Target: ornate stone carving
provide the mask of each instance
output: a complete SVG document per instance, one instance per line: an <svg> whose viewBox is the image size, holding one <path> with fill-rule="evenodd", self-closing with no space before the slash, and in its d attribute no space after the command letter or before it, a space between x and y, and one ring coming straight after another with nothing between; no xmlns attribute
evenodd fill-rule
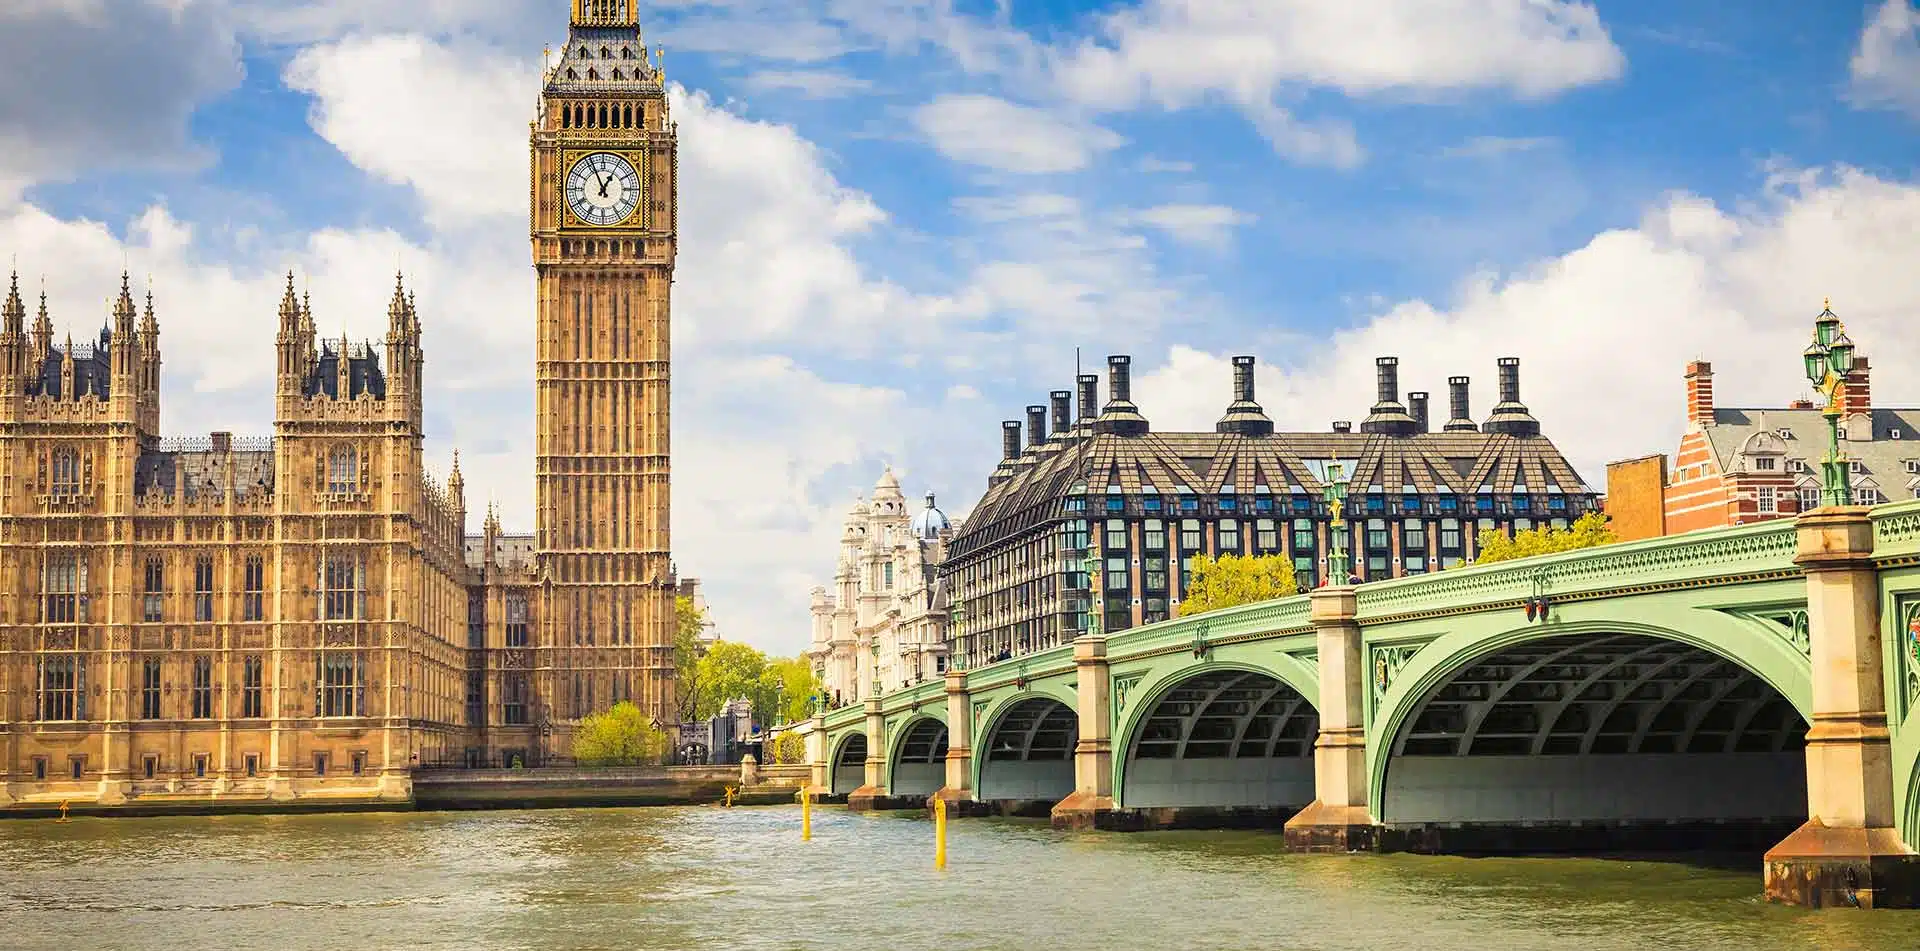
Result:
<svg viewBox="0 0 1920 951"><path fill-rule="evenodd" d="M1898 665L1901 688L1899 695L1901 706L1900 714L1903 721L1920 702L1920 597L1909 597L1902 600L1899 607L1899 626Z"/></svg>
<svg viewBox="0 0 1920 951"><path fill-rule="evenodd" d="M1389 645L1373 647L1371 651L1370 676L1373 697L1376 702L1383 698L1398 673L1411 658L1416 655L1423 645Z"/></svg>

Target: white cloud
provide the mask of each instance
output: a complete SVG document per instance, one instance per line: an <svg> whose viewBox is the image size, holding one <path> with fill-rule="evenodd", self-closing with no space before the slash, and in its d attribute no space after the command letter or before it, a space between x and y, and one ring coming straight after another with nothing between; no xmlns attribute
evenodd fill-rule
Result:
<svg viewBox="0 0 1920 951"><path fill-rule="evenodd" d="M1475 274L1448 302L1403 301L1332 335L1309 363L1262 362L1259 399L1281 427L1320 432L1334 419L1360 420L1371 403L1375 356L1398 355L1402 391L1430 390L1443 413L1447 375L1472 375L1476 416L1482 419L1494 403L1494 358L1521 356L1523 399L1596 490L1602 487L1607 461L1675 448L1685 421L1680 410L1684 364L1699 357L1713 361L1721 405L1780 406L1806 393L1797 358L1826 295L1874 366L1876 401L1888 406L1920 404L1920 353L1905 345L1920 302L1920 273L1909 266L1912 236L1920 231L1920 184L1889 182L1855 170L1780 174L1756 206L1731 211L1699 197L1677 194L1648 209L1639 227L1602 233L1582 247L1512 274ZM1230 400L1227 357L1176 346L1164 364L1136 376L1137 401L1158 428L1209 427Z"/></svg>
<svg viewBox="0 0 1920 951"><path fill-rule="evenodd" d="M874 86L871 81L833 70L762 70L748 75L743 82L747 87L764 91L792 91L812 100L842 97L870 90Z"/></svg>
<svg viewBox="0 0 1920 951"><path fill-rule="evenodd" d="M951 159L1000 171L1037 174L1073 172L1085 168L1098 155L1118 147L1126 142L1120 136L1096 125L1076 122L1054 113L985 95L946 95L921 107L914 113L913 122L938 150Z"/></svg>
<svg viewBox="0 0 1920 951"><path fill-rule="evenodd" d="M1886 0L1868 19L1850 63L1852 86L1849 97L1857 106L1896 109L1920 120L1920 10L1907 0Z"/></svg>
<svg viewBox="0 0 1920 951"><path fill-rule="evenodd" d="M1191 162L1160 159L1152 156L1148 156L1141 159L1137 166L1140 171L1148 173L1191 173L1196 167Z"/></svg>
<svg viewBox="0 0 1920 951"><path fill-rule="evenodd" d="M1073 101L1098 109L1125 110L1148 104L1179 109L1220 97L1242 108L1278 151L1308 163L1350 167L1363 157L1350 128L1340 123L1301 121L1279 102L1294 87L1328 87L1356 97L1389 94L1416 98L1472 89L1500 90L1523 99L1545 98L1573 87L1618 78L1626 63L1591 4L1577 0L1406 0L1361 4L1330 3L1319 0L1147 0L1103 17L1101 35L1053 51L1053 76L1061 92Z"/></svg>
<svg viewBox="0 0 1920 951"><path fill-rule="evenodd" d="M1253 215L1224 205L1166 204L1142 210L1133 215L1134 220L1158 229L1181 241L1192 244L1219 247L1229 244L1234 228L1250 224L1258 219Z"/></svg>
<svg viewBox="0 0 1920 951"><path fill-rule="evenodd" d="M436 225L448 226L490 216L525 215L528 154L525 135L539 83L538 64L508 59L476 47L449 47L414 36L356 37L303 50L288 65L283 79L290 88L315 96L309 124L354 164L384 181L412 186Z"/></svg>
<svg viewBox="0 0 1920 951"><path fill-rule="evenodd" d="M154 0L116 0L111 15L99 0L7 0L0 12L0 129L0 205L12 200L22 187L36 181L67 181L94 169L187 165L204 157L188 137L188 119L197 104L234 87L242 77L238 48L217 14L202 3L175 9Z"/></svg>

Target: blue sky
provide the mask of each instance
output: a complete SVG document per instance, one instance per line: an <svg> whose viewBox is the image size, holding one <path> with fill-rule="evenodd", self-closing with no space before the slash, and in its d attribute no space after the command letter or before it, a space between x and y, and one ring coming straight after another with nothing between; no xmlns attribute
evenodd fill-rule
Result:
<svg viewBox="0 0 1920 951"><path fill-rule="evenodd" d="M997 454L998 423L1069 382L1074 351L1134 354L1139 402L1158 427L1208 427L1226 403L1227 357L1258 354L1262 401L1282 424L1311 429L1365 413L1374 355L1401 355L1405 387L1442 391L1446 374L1475 374L1484 413L1496 356L1522 356L1528 402L1597 489L1609 459L1671 449L1680 429L1680 365L1713 358L1726 400L1780 404L1798 394L1792 361L1825 295L1876 361L1876 398L1913 403L1920 356L1901 346L1920 310L1912 250L1920 236L1920 17L1909 0L1631 2L1551 0L1126 0L673 0L641 6L648 40L664 47L682 137L682 254L676 296L676 552L683 572L706 578L723 632L785 653L805 644L807 588L829 580L841 515L889 462L956 514L972 505ZM525 241L525 141L542 45L564 40L562 1L16 0L1 13L0 251L15 255L29 289L44 276L58 326L95 329L121 266L153 275L167 349L165 421L170 433L269 429L272 316L287 269L311 289L322 328L377 334L396 264L406 269L426 315L429 455L440 473L461 447L474 510L496 499L510 527L531 527L531 281ZM93 70L49 85L83 52Z"/></svg>

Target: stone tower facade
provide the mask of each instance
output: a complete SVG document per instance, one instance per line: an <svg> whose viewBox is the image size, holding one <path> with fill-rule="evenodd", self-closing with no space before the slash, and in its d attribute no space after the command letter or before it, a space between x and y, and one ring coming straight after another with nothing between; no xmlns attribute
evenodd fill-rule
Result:
<svg viewBox="0 0 1920 951"><path fill-rule="evenodd" d="M163 439L160 434L161 336L151 294L139 310L124 275L106 327L87 342L56 344L44 295L30 330L15 279L0 307L0 605L0 805L406 799L415 765L456 756L470 739L460 706L465 657L459 642L467 579L460 555L464 510L458 474L444 487L425 472L422 456L422 332L412 296L395 287L384 344L324 338L290 280L279 307L274 434L268 439Z"/></svg>
<svg viewBox="0 0 1920 951"><path fill-rule="evenodd" d="M541 619L533 659L541 699L537 725L561 746L581 715L631 698L663 724L673 722L673 595L669 537L669 431L670 292L676 253L676 138L660 65L649 56L640 31L635 0L573 0L568 45L549 66L531 138L531 234L538 287L536 501L536 561Z"/></svg>

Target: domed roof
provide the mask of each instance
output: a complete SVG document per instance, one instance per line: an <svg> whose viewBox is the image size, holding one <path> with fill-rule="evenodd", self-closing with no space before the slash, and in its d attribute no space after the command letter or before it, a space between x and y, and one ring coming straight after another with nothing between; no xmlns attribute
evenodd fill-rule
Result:
<svg viewBox="0 0 1920 951"><path fill-rule="evenodd" d="M916 537L928 541L937 540L940 535L950 529L950 522L946 515L937 508L934 494L930 492L926 497L926 508L911 520L911 529Z"/></svg>
<svg viewBox="0 0 1920 951"><path fill-rule="evenodd" d="M874 495L876 499L902 496L901 484L889 464L874 487Z"/></svg>

